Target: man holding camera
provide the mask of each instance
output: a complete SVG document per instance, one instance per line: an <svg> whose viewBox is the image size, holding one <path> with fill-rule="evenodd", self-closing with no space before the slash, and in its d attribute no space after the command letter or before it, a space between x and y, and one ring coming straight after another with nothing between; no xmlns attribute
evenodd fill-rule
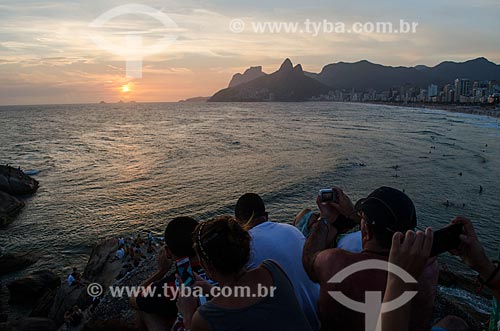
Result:
<svg viewBox="0 0 500 331"><path fill-rule="evenodd" d="M343 306L329 295L328 291L339 291L354 301L365 302L365 293L371 291L384 293L387 281L387 272L380 270L369 270L361 271L349 276L341 284L332 284L328 281L336 274L354 263L370 260L388 260L393 235L397 232L405 233L416 228L417 221L415 208L410 198L400 191L389 187L381 187L359 202L354 206L348 196L340 188L333 188L333 199L318 196L317 201L321 216L312 223L310 234L305 244L303 255L303 265L310 278L320 284L319 313L323 330L365 330L364 315ZM429 330L433 308L438 276L437 262L433 259L428 264L424 272L418 281L418 295L412 300L411 330ZM345 219L354 219L360 222L363 248L362 253L354 253L333 247L338 235L344 231Z"/></svg>

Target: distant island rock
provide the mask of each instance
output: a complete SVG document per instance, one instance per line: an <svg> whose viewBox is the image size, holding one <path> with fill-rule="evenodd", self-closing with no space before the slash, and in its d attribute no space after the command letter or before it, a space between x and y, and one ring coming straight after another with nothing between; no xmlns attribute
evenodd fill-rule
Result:
<svg viewBox="0 0 500 331"><path fill-rule="evenodd" d="M313 97L318 97L329 92L330 88L326 85L310 77L306 76L300 64L294 67L290 59L286 59L281 66L278 71L271 74L262 76L247 82L231 87L222 90L213 95L209 100L211 102L242 102L265 101L305 101L309 100Z"/></svg>
<svg viewBox="0 0 500 331"><path fill-rule="evenodd" d="M335 90L354 90L358 91L375 90L388 90L395 87L409 85L419 88L426 88L433 83L442 86L450 83L458 78L466 78L472 81L485 81L500 77L500 66L484 58L484 56L476 59L460 62L445 61L433 67L422 65L411 67L397 67L380 65L364 60L353 63L341 62L325 65L320 73L303 72L301 65L293 67L292 62L287 58L278 71L269 75L263 72L261 66L250 67L242 74L238 73L233 76L228 87L215 93L208 101L225 101L229 102L240 101L297 101L316 100L318 96L323 95Z"/></svg>
<svg viewBox="0 0 500 331"><path fill-rule="evenodd" d="M190 98L183 100L179 100L179 102L205 102L211 97L192 97L194 98Z"/></svg>

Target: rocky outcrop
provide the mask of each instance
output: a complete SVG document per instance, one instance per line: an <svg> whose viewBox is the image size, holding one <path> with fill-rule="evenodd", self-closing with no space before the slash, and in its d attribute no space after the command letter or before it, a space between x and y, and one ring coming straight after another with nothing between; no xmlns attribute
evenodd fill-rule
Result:
<svg viewBox="0 0 500 331"><path fill-rule="evenodd" d="M3 227L11 223L16 215L20 212L25 205L23 202L12 196L4 192L0 192L0 227ZM1 270L0 273L4 273Z"/></svg>
<svg viewBox="0 0 500 331"><path fill-rule="evenodd" d="M64 313L76 305L83 309L91 303L91 299L88 295L85 287L70 286L66 283L65 283L56 290L53 299L48 297L44 299L50 302L39 301L36 307L38 314L47 308L44 308L45 304L53 303L48 311L48 317L55 321L58 326L64 323Z"/></svg>
<svg viewBox="0 0 500 331"><path fill-rule="evenodd" d="M45 317L49 316L50 312L51 309L54 304L55 298L57 291L58 290L49 290L40 298L34 307L29 316L30 317Z"/></svg>
<svg viewBox="0 0 500 331"><path fill-rule="evenodd" d="M4 227L12 222L14 218L21 210L25 204L14 196L26 195L35 193L39 186L39 182L27 175L19 168L18 169L5 165L0 165L0 227Z"/></svg>
<svg viewBox="0 0 500 331"><path fill-rule="evenodd" d="M108 292L103 296L92 317L87 324L89 328L92 326L100 325L106 321L110 321L111 320L122 325L125 325L129 328L135 328L135 311L129 307L129 298L125 296L120 298L114 297ZM155 256L152 256L144 261L140 265L114 284L114 286L137 286L141 284L153 273L157 270L157 262Z"/></svg>
<svg viewBox="0 0 500 331"><path fill-rule="evenodd" d="M93 249L91 253L90 258L86 266L82 276L86 281L93 282L108 286L112 284L118 274L116 269L119 263L113 263L115 259L115 254L118 248L118 240L114 238L109 238L98 243Z"/></svg>
<svg viewBox="0 0 500 331"><path fill-rule="evenodd" d="M25 195L32 194L36 192L39 186L39 182L27 175L21 170L8 166L4 165L0 165L0 190L11 195Z"/></svg>
<svg viewBox="0 0 500 331"><path fill-rule="evenodd" d="M12 282L7 286L9 290L11 303L34 303L45 294L48 290L57 288L60 284L60 279L54 272L46 270L38 271L26 277Z"/></svg>
<svg viewBox="0 0 500 331"><path fill-rule="evenodd" d="M49 312L48 317L52 319L59 325L64 322L64 316L65 312L75 305L79 306L80 308L84 309L91 305L93 299L88 295L86 286L91 283L98 283L105 289L112 285L122 268L122 261L114 261L114 256L118 246L118 240L113 238L100 241L93 249L89 261L83 273L82 278L83 286L69 286L66 281L56 291L53 300L52 306ZM45 303L42 301L37 305L40 311L44 310ZM50 297L45 300L50 300Z"/></svg>
<svg viewBox="0 0 500 331"><path fill-rule="evenodd" d="M2 266L0 269L0 276L16 271L21 270L36 262L31 253L7 253L0 256L0 265Z"/></svg>
<svg viewBox="0 0 500 331"><path fill-rule="evenodd" d="M237 73L233 76L229 84L229 88L249 82L253 80L267 75L267 74L262 71L262 66L254 66L256 67L251 67L246 70L243 74Z"/></svg>

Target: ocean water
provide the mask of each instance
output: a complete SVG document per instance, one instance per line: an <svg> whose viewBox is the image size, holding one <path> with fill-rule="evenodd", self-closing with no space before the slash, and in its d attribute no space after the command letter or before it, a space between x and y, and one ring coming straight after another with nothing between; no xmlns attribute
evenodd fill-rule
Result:
<svg viewBox="0 0 500 331"><path fill-rule="evenodd" d="M83 266L92 247L99 239L111 236L130 235L150 230L161 236L167 220L180 215L191 215L199 219L232 212L236 199L245 192L258 192L264 199L273 221L290 222L303 207L313 207L318 189L335 185L343 187L354 200L364 197L379 186L386 185L404 190L416 203L420 228L431 225L436 229L446 225L455 215L468 216L474 220L479 235L491 257L496 256L500 232L498 217L500 202L500 128L498 119L430 110L358 104L326 103L159 103L152 104L57 105L0 107L0 162L41 172L34 177L40 181L39 191L27 200L26 208L10 226L0 230L0 246L7 251L30 251L38 257L38 262L26 271L48 268L63 272L74 265ZM444 256L443 261L455 268L462 268L455 258ZM455 205L447 208L443 204L447 199ZM485 188L479 195L479 185Z"/></svg>

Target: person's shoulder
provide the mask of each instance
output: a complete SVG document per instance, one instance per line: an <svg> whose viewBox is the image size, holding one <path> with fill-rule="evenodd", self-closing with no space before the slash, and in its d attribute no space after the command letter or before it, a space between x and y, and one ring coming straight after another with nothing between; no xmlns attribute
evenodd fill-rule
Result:
<svg viewBox="0 0 500 331"><path fill-rule="evenodd" d="M194 331L206 331L210 330L210 326L207 321L203 318L199 312L197 310L193 316L191 323L191 330Z"/></svg>
<svg viewBox="0 0 500 331"><path fill-rule="evenodd" d="M315 265L321 268L326 268L331 271L338 270L342 269L356 261L358 258L356 253L352 253L341 249L336 248L332 248L323 251L318 254L315 261Z"/></svg>
<svg viewBox="0 0 500 331"><path fill-rule="evenodd" d="M272 229L273 229L278 232L285 233L296 236L303 237L303 235L300 231L299 229L292 225L287 223L273 222L268 222L272 224Z"/></svg>

